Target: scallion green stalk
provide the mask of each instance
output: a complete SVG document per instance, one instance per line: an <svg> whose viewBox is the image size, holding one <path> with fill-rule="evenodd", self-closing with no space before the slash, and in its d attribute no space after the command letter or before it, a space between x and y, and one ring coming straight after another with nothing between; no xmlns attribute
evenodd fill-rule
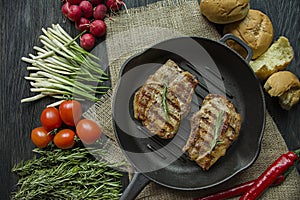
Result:
<svg viewBox="0 0 300 200"><path fill-rule="evenodd" d="M58 24L53 24L52 26L46 29L42 28L43 35L39 36L40 42L45 46L41 47L35 46L32 48L37 51L37 55L29 54L29 58L23 56L21 60L30 64L26 69L31 72L25 79L31 81L32 92L42 92L30 98L21 99L21 102L28 102L37 100L46 96L51 96L58 99L62 99L66 94L72 96L77 99L86 99L97 102L98 98L97 96L105 93L108 87L104 86L94 86L109 80L108 75L102 70L100 65L95 61L100 59L99 58L79 46L76 41L82 33L73 38Z"/></svg>

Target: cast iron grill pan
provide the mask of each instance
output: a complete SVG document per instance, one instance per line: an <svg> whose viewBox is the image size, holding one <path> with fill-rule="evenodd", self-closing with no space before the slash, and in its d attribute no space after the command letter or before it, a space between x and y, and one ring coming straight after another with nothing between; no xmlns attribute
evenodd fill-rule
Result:
<svg viewBox="0 0 300 200"><path fill-rule="evenodd" d="M135 197L145 184L150 180L167 187L182 190L196 190L215 186L227 180L242 170L248 167L254 162L258 155L265 121L265 105L261 85L245 60L222 43L202 38L196 38L182 37L162 42L131 58L123 66L121 72L121 78L115 91L113 103L113 116L115 132L120 145L128 159L136 169L138 176L132 181L136 181L135 191L125 192L127 196L120 199L130 199ZM169 59L175 61L180 67L196 76L199 82L195 90L191 105L191 112L182 121L178 132L173 139L166 140L152 134L137 120L133 116L133 101L134 93L145 83L146 79ZM190 133L190 125L189 118L199 110L203 99L208 93L217 93L225 95L235 106L237 111L242 117L242 124L239 138L232 145L227 151L226 155L222 157L213 165L209 171L203 171L195 162L190 160L186 154L182 154L182 148L185 144ZM201 49L193 49L191 41L199 45ZM135 156L128 152L139 153L145 156ZM169 165L163 165L174 159ZM150 171L151 167L159 170ZM178 51L174 53L173 49L181 49ZM219 88L220 82L225 84ZM154 152L148 155L149 152Z"/></svg>

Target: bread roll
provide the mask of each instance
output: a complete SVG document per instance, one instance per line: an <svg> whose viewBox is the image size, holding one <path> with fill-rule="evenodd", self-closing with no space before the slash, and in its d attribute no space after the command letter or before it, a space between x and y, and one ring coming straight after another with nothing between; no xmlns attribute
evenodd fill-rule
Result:
<svg viewBox="0 0 300 200"><path fill-rule="evenodd" d="M253 55L252 59L256 58L263 54L270 46L273 40L274 32L272 23L268 16L261 12L262 11L250 9L247 15L243 20L229 24L225 25L223 30L224 34L231 33L235 35L244 41L247 45L251 47L253 51ZM227 44L232 48L245 57L245 50L239 45L233 41L229 41Z"/></svg>
<svg viewBox="0 0 300 200"><path fill-rule="evenodd" d="M268 50L258 58L256 60L252 60L249 64L255 73L257 77L261 80L265 80L272 74L278 71L284 70L292 60L294 56L294 51L287 38L283 36L280 36L278 40L274 42Z"/></svg>
<svg viewBox="0 0 300 200"><path fill-rule="evenodd" d="M230 23L241 20L241 19L245 18L250 8L249 4L250 0L201 0L200 3L200 10L203 15L210 21L214 23L221 24L225 24Z"/></svg>
<svg viewBox="0 0 300 200"><path fill-rule="evenodd" d="M286 71L281 71L273 74L269 77L264 85L264 87L265 91L269 93L272 97L277 97L279 98L279 102L282 108L286 110L290 110L292 106L293 106L299 102L300 96L300 83L298 78L292 72Z"/></svg>

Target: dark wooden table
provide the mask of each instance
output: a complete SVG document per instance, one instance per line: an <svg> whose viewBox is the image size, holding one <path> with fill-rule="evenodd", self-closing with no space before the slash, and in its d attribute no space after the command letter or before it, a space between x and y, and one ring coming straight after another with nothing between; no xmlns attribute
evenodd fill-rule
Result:
<svg viewBox="0 0 300 200"><path fill-rule="evenodd" d="M41 28L49 26L54 23L59 23L70 33L74 36L77 32L72 24L68 21L65 22L60 10L61 4L61 0L38 0L16 1L7 1L1 0L0 6L1 10L1 27L0 31L1 45L1 109L0 154L1 152L0 175L0 199L9 199L10 192L15 189L17 178L11 171L12 166L22 160L30 159L33 155L31 151L34 147L30 139L30 131L35 127L39 125L39 114L47 103L47 99L32 103L22 104L20 102L21 98L30 96L29 83L22 78L27 75L26 64L20 60L22 56L26 56L33 51L33 46L38 44L38 37L41 33ZM281 35L288 37L295 51L295 57L293 61L287 69L293 72L300 78L300 1L296 0L275 0L269 1L251 0L251 7L262 11L268 15L272 21L274 26L275 35L274 39ZM277 100L272 99L266 94L267 107L277 124L289 148L294 149L300 147L300 104L289 111L283 111L278 105ZM141 6L158 0L126 0L127 7Z"/></svg>

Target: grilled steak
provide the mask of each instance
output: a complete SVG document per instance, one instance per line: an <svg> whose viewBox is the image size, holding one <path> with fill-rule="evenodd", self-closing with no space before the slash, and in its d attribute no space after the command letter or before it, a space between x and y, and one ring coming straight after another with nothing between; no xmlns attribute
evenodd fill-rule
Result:
<svg viewBox="0 0 300 200"><path fill-rule="evenodd" d="M167 85L169 90L173 91L176 96L180 102L181 112L184 118L189 112L190 110L190 105L194 91L194 89L198 83L198 80L193 75L186 71L184 71L172 60L170 59L162 66L152 75L147 79L146 84L149 83L156 83L165 84Z"/></svg>
<svg viewBox="0 0 300 200"><path fill-rule="evenodd" d="M169 85L170 90L174 92L179 100L180 104L181 112L184 118L185 117L186 117L190 110L190 105L192 100L192 96L194 92L194 89L198 83L198 80L192 75L188 72L183 72L179 74Z"/></svg>
<svg viewBox="0 0 300 200"><path fill-rule="evenodd" d="M150 83L144 85L136 92L134 100L134 118L142 120L142 124L151 132L158 135L162 138L167 139L174 137L179 127L181 119L181 115L180 104L178 100L173 92L169 90L164 91L165 87L164 85L154 83ZM163 99L165 94L165 107L162 105L164 100Z"/></svg>
<svg viewBox="0 0 300 200"><path fill-rule="evenodd" d="M167 85L169 85L179 74L183 72L183 71L173 60L169 59L169 60L158 69L157 69L155 73L149 76L150 77L146 80L146 84L149 83L163 83Z"/></svg>
<svg viewBox="0 0 300 200"><path fill-rule="evenodd" d="M197 112L191 117L191 130L190 135L186 144L183 149L184 152L188 152L190 159L195 161L202 169L207 170L221 157L225 155L226 151L230 146L238 137L241 125L241 116L237 113L233 104L223 96L215 94L208 94L205 98L202 103L201 109Z"/></svg>
<svg viewBox="0 0 300 200"><path fill-rule="evenodd" d="M181 119L187 115L190 109L190 105L194 89L198 83L197 79L190 73L182 70L174 61L168 60L165 64L160 67L154 74L150 75L143 86L135 93L133 107L134 105L134 117L142 121L142 124L151 132L165 139L173 138L179 127ZM163 104L165 99L165 105ZM164 93L166 89L166 93Z"/></svg>

